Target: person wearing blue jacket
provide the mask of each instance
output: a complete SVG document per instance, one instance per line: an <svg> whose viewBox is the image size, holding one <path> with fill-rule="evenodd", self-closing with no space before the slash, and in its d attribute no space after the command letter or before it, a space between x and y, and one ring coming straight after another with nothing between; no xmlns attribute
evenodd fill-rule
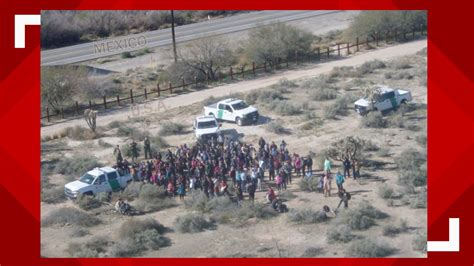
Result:
<svg viewBox="0 0 474 266"><path fill-rule="evenodd" d="M338 190L338 193L342 191L343 189L343 184L345 181L344 176L339 172L341 171L337 171L336 178L336 182Z"/></svg>

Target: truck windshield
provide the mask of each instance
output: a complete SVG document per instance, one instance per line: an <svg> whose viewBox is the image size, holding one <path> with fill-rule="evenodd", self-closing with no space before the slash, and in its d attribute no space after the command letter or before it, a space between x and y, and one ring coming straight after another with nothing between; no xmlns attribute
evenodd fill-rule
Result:
<svg viewBox="0 0 474 266"><path fill-rule="evenodd" d="M82 176L79 180L84 183L91 184L92 184L94 180L96 177L91 175L87 173L86 174Z"/></svg>
<svg viewBox="0 0 474 266"><path fill-rule="evenodd" d="M247 108L248 106L245 102L241 101L242 102L239 102L235 104L232 105L233 109L235 110L239 110Z"/></svg>
<svg viewBox="0 0 474 266"><path fill-rule="evenodd" d="M205 121L201 122L198 122L197 128L200 129L204 129L213 128L217 126L215 121Z"/></svg>

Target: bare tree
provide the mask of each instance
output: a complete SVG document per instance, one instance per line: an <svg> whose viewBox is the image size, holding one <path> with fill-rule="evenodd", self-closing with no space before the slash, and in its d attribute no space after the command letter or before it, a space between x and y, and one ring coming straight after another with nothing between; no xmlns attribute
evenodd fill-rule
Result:
<svg viewBox="0 0 474 266"><path fill-rule="evenodd" d="M97 111L96 111L92 109L86 109L84 112L84 118L87 124L91 130L95 133L96 131L96 123Z"/></svg>
<svg viewBox="0 0 474 266"><path fill-rule="evenodd" d="M234 56L227 42L222 37L214 37L212 38L202 38L192 42L186 47L180 51L179 58L184 64L198 72L203 76L211 80L215 80L218 78L218 74L224 67L228 67L234 63Z"/></svg>

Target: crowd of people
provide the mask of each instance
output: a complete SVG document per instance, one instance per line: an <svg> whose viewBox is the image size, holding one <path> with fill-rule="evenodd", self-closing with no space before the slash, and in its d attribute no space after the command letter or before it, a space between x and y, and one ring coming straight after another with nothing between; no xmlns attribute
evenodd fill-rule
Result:
<svg viewBox="0 0 474 266"><path fill-rule="evenodd" d="M173 153L169 148L164 154L158 153L151 155L148 138L144 139L145 160L138 161L137 142L133 141L130 144L132 162L125 159L118 144L114 151L117 169L131 174L134 181L140 181L162 186L170 197L176 195L183 200L187 192L194 190L202 190L207 197L226 195L231 196L229 190L232 186L232 195L241 203L244 199L244 193L248 193L248 200L254 202L256 191L264 191L264 180L266 185L266 199L271 203L276 201L277 197L272 185L279 191L286 190L288 185L292 183L293 177L311 177L313 173L313 161L311 156L301 156L296 153L290 153L287 143L283 140L278 145L273 141L269 142L261 137L256 146L225 137L223 141L212 140L207 142L199 142L189 148L186 144L180 145ZM327 157L324 163L324 173L320 179L320 186L325 196L330 196L332 175L331 170L331 161ZM344 177L349 174L349 170L344 170L344 176L338 172L335 176L339 194L343 191Z"/></svg>

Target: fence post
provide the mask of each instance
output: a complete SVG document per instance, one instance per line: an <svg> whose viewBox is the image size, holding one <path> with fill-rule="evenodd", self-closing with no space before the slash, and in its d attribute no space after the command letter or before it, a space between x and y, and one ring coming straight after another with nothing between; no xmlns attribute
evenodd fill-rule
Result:
<svg viewBox="0 0 474 266"><path fill-rule="evenodd" d="M295 54L295 64L298 65L298 52L296 49Z"/></svg>
<svg viewBox="0 0 474 266"><path fill-rule="evenodd" d="M157 83L157 96L160 97L161 91L159 83Z"/></svg>
<svg viewBox="0 0 474 266"><path fill-rule="evenodd" d="M233 80L233 70L231 65L230 67L230 72L231 80Z"/></svg>
<svg viewBox="0 0 474 266"><path fill-rule="evenodd" d="M210 85L210 82L211 80L208 73L206 76L207 81L207 85Z"/></svg>
<svg viewBox="0 0 474 266"><path fill-rule="evenodd" d="M327 57L329 60L330 54L330 49L328 45L327 50Z"/></svg>
<svg viewBox="0 0 474 266"><path fill-rule="evenodd" d="M170 94L174 93L173 92L173 87L171 83L172 82L169 82L169 86Z"/></svg>
<svg viewBox="0 0 474 266"><path fill-rule="evenodd" d="M420 24L420 35L423 36L424 34L424 25L422 24Z"/></svg>
<svg viewBox="0 0 474 266"><path fill-rule="evenodd" d="M182 88L184 91L185 87L185 81L183 77L182 79Z"/></svg>
<svg viewBox="0 0 474 266"><path fill-rule="evenodd" d="M266 62L264 62L264 72L268 71L266 69Z"/></svg>
<svg viewBox="0 0 474 266"><path fill-rule="evenodd" d="M338 54L339 58L341 54L340 53L340 45L341 44L337 43Z"/></svg>
<svg viewBox="0 0 474 266"><path fill-rule="evenodd" d="M120 106L120 97L118 94L116 98L117 98L117 105Z"/></svg>
<svg viewBox="0 0 474 266"><path fill-rule="evenodd" d="M367 49L370 49L369 38L367 35L366 40Z"/></svg>
<svg viewBox="0 0 474 266"><path fill-rule="evenodd" d="M49 107L46 107L46 111L47 121L50 122L50 118Z"/></svg>
<svg viewBox="0 0 474 266"><path fill-rule="evenodd" d="M89 102L89 108L92 108L92 103L90 99Z"/></svg>
<svg viewBox="0 0 474 266"><path fill-rule="evenodd" d="M144 92L145 100L147 100L147 88L144 88Z"/></svg>
<svg viewBox="0 0 474 266"><path fill-rule="evenodd" d="M218 74L219 79L219 83L222 83L222 74L220 71Z"/></svg>
<svg viewBox="0 0 474 266"><path fill-rule="evenodd" d="M61 110L60 109L61 112L61 116L63 120L65 118L64 114L64 110L62 107Z"/></svg>
<svg viewBox="0 0 474 266"><path fill-rule="evenodd" d="M131 88L130 90L130 97L132 105L134 102L133 96L133 92Z"/></svg>
<svg viewBox="0 0 474 266"><path fill-rule="evenodd" d="M347 45L347 55L351 54L350 53L350 44L349 43L345 44Z"/></svg>
<svg viewBox="0 0 474 266"><path fill-rule="evenodd" d="M245 64L242 68L242 79L246 78L245 77Z"/></svg>
<svg viewBox="0 0 474 266"><path fill-rule="evenodd" d="M75 102L76 110L76 114L79 115L79 105L77 101Z"/></svg>
<svg viewBox="0 0 474 266"><path fill-rule="evenodd" d="M385 41L387 45L389 42L389 33L387 30L385 33Z"/></svg>
<svg viewBox="0 0 474 266"><path fill-rule="evenodd" d="M255 62L252 62L252 67L253 75L255 76L256 75L255 66Z"/></svg>
<svg viewBox="0 0 474 266"><path fill-rule="evenodd" d="M359 49L359 37L356 37L356 50L358 53Z"/></svg>
<svg viewBox="0 0 474 266"><path fill-rule="evenodd" d="M415 30L413 27L412 34L412 39L415 39Z"/></svg>
<svg viewBox="0 0 474 266"><path fill-rule="evenodd" d="M377 31L375 34L376 44L376 46L379 46L379 35Z"/></svg>
<svg viewBox="0 0 474 266"><path fill-rule="evenodd" d="M286 61L286 68L289 68L289 61L287 56Z"/></svg>
<svg viewBox="0 0 474 266"><path fill-rule="evenodd" d="M104 95L103 97L104 109L107 109L107 105L106 96Z"/></svg>
<svg viewBox="0 0 474 266"><path fill-rule="evenodd" d="M198 80L196 76L194 76L194 80L196 88L198 85Z"/></svg>
<svg viewBox="0 0 474 266"><path fill-rule="evenodd" d="M317 49L318 61L322 60L321 59L320 51L320 47L317 47Z"/></svg>

